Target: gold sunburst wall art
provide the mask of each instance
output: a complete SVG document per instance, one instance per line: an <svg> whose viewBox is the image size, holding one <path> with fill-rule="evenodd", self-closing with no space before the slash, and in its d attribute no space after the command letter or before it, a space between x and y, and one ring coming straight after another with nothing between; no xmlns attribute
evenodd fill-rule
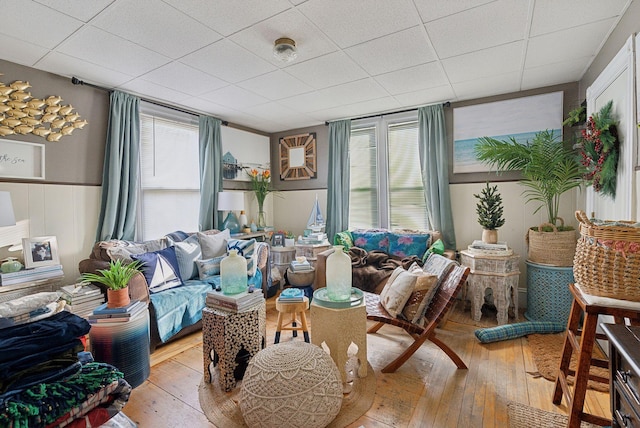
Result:
<svg viewBox="0 0 640 428"><path fill-rule="evenodd" d="M316 178L317 174L316 153L316 133L306 133L281 138L279 146L280 164L280 178L283 180L302 180Z"/></svg>
<svg viewBox="0 0 640 428"><path fill-rule="evenodd" d="M41 99L35 98L26 90L32 86L27 81L15 81L9 84L0 82L0 137L17 134L25 135L30 134L42 137L51 142L59 141L63 136L71 135L77 129L82 129L88 122L80 117L72 105L64 105L61 96L51 96Z"/></svg>

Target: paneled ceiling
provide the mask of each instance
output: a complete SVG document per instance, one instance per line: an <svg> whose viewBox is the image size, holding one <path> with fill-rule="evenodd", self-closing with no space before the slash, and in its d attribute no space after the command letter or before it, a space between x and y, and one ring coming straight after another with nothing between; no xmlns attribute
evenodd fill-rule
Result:
<svg viewBox="0 0 640 428"><path fill-rule="evenodd" d="M145 98L183 107L265 132L275 132L320 124L326 121L400 110L446 101L459 101L580 80L632 0L214 0L0 0L2 15L0 54L2 59L69 77L74 76L88 83L138 94ZM298 45L298 58L292 62L281 62L272 55L273 43L279 37L291 37Z"/></svg>

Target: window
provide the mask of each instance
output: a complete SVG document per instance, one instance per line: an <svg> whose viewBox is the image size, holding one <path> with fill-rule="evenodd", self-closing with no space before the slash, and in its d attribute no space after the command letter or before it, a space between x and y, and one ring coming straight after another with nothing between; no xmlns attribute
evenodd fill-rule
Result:
<svg viewBox="0 0 640 428"><path fill-rule="evenodd" d="M349 228L381 227L386 228L429 229L425 199L420 166L418 144L418 128L417 111L410 115L405 114L386 117L371 121L359 121L352 124L350 143L350 183Z"/></svg>
<svg viewBox="0 0 640 428"><path fill-rule="evenodd" d="M137 234L139 239L144 240L155 239L177 230L192 232L198 230L200 193L198 136L199 132L197 118L167 109L161 108L144 102L141 106L140 194L138 207L139 217Z"/></svg>

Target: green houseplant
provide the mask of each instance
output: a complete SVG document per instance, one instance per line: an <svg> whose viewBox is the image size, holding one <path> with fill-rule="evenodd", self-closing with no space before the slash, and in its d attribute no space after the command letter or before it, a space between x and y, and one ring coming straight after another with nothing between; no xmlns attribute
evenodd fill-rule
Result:
<svg viewBox="0 0 640 428"><path fill-rule="evenodd" d="M571 266L575 249L576 237L573 227L564 225L563 221L558 216L561 195L570 190L582 186L585 169L577 155L549 130L536 132L532 140L520 145L512 136L507 142L483 136L475 148L476 157L481 161L503 171L521 171L523 178L521 184L527 188L523 193L526 203L537 203L534 214L544 208L547 215L547 223L531 228L528 233L529 247L529 259L535 262L560 266ZM558 245L568 250L563 254L552 250L554 242L538 243L538 237L545 239L544 232L554 232L549 239L557 240L559 235L568 241ZM531 251L539 246L543 247L540 255L533 255ZM557 221L562 222L558 227Z"/></svg>
<svg viewBox="0 0 640 428"><path fill-rule="evenodd" d="M103 269L97 270L98 273L85 272L81 276L82 281L92 282L104 285L107 289L107 306L110 308L126 306L130 301L128 291L128 286L129 282L136 274L141 272L142 263L138 261L133 262L129 264L125 264L120 260L110 262L108 269Z"/></svg>
<svg viewBox="0 0 640 428"><path fill-rule="evenodd" d="M480 194L473 194L478 200L476 207L476 212L478 216L478 222L483 228L482 240L486 243L496 244L498 240L497 229L505 224L505 220L503 216L503 208L502 199L497 186L498 185L490 186L487 181L486 187L482 189Z"/></svg>

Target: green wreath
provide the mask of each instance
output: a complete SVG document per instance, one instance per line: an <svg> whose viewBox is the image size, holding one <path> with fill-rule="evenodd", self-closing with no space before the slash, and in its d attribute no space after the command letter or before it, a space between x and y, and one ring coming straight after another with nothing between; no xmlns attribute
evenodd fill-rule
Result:
<svg viewBox="0 0 640 428"><path fill-rule="evenodd" d="M609 101L605 106L588 118L585 129L581 133L580 146L582 161L587 170L584 179L592 185L595 191L610 196L615 199L617 171L619 156L619 141L617 137L616 121L611 117L612 101Z"/></svg>

